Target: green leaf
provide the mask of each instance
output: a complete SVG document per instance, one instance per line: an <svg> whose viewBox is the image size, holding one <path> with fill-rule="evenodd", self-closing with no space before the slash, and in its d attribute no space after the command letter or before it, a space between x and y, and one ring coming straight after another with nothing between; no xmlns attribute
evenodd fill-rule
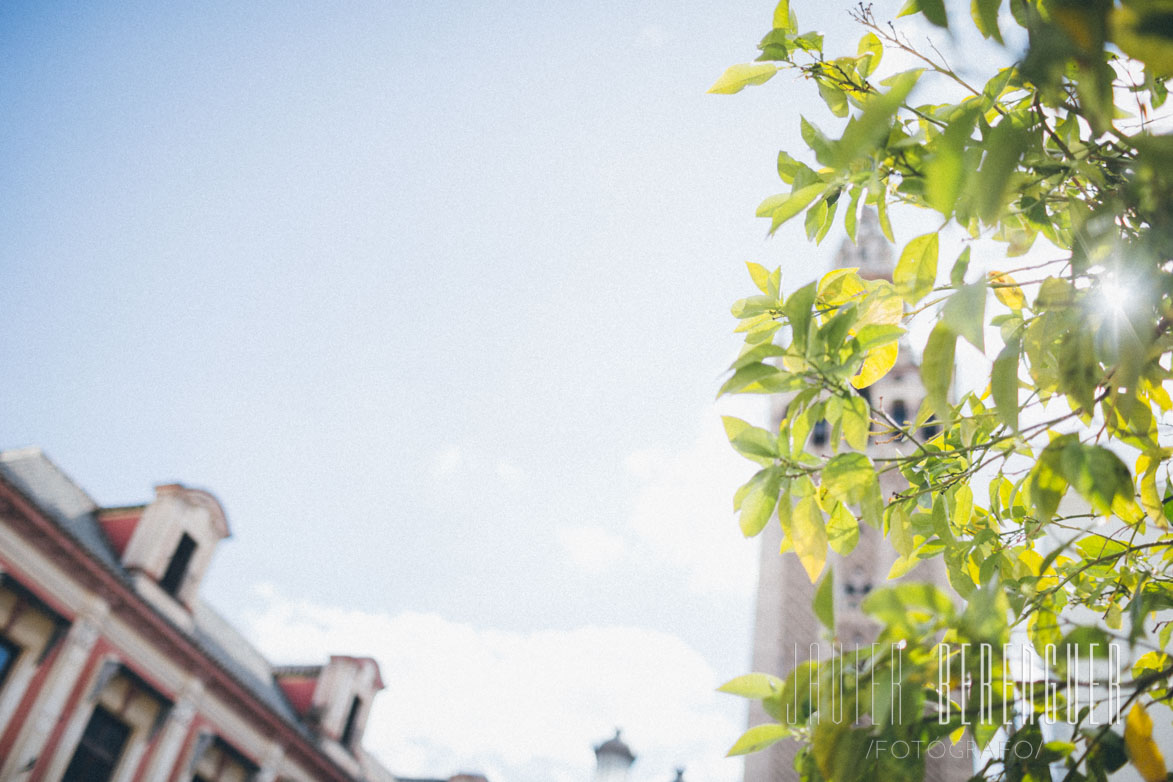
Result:
<svg viewBox="0 0 1173 782"><path fill-rule="evenodd" d="M766 211L772 219L771 227L769 233L772 234L783 224L801 212L813 201L826 190L826 185L822 182L818 182L799 189L788 196L771 210L766 209L768 201L763 203L759 208L759 216L767 216Z"/></svg>
<svg viewBox="0 0 1173 782"><path fill-rule="evenodd" d="M893 280L898 293L913 306L932 290L936 282L939 245L938 235L934 232L916 237L907 244L902 252L893 274Z"/></svg>
<svg viewBox="0 0 1173 782"><path fill-rule="evenodd" d="M791 294L786 300L782 309L791 327L794 346L801 352L805 352L808 345L809 333L812 320L812 308L814 304L817 292L817 282L812 282Z"/></svg>
<svg viewBox="0 0 1173 782"><path fill-rule="evenodd" d="M974 644L988 643L996 647L1000 647L1009 640L1008 616L1010 611L1009 603L1003 590L997 583L990 583L984 587L973 592L969 597L958 627L964 638Z"/></svg>
<svg viewBox="0 0 1173 782"><path fill-rule="evenodd" d="M971 103L952 119L934 146L934 153L927 162L925 169L925 197L931 206L947 217L952 214L959 195L962 191L969 172L965 164L965 152L979 112L976 103Z"/></svg>
<svg viewBox="0 0 1173 782"><path fill-rule="evenodd" d="M955 287L961 287L964 283L964 279L969 267L971 255L971 248L968 244L959 255L950 272L950 284Z"/></svg>
<svg viewBox="0 0 1173 782"><path fill-rule="evenodd" d="M794 32L794 28L792 24L792 18L789 6L789 0L780 0L776 6L773 17L773 28L790 32Z"/></svg>
<svg viewBox="0 0 1173 782"><path fill-rule="evenodd" d="M1077 654L1084 666L1092 655L1102 661L1107 661L1110 639L1102 628L1091 626L1081 626L1074 629L1065 635L1061 646L1057 651L1057 662L1061 668L1066 668L1065 662L1069 654L1073 659Z"/></svg>
<svg viewBox="0 0 1173 782"><path fill-rule="evenodd" d="M847 96L842 89L825 79L816 78L816 84L820 95L832 113L838 117L846 117L848 114L848 103Z"/></svg>
<svg viewBox="0 0 1173 782"><path fill-rule="evenodd" d="M777 357L785 354L785 349L779 345L772 343L753 344L747 343L738 357L730 367L735 370L756 363L760 363L771 357Z"/></svg>
<svg viewBox="0 0 1173 782"><path fill-rule="evenodd" d="M879 38L873 33L869 32L860 39L857 49L857 54L861 57L865 56L869 59L862 62L859 67L860 72L865 78L875 72L882 58L883 52L883 46Z"/></svg>
<svg viewBox="0 0 1173 782"><path fill-rule="evenodd" d="M867 448L870 425L870 409L866 401L861 396L853 395L844 401L843 416L843 435L849 446L858 451L862 451Z"/></svg>
<svg viewBox="0 0 1173 782"><path fill-rule="evenodd" d="M778 456L777 439L765 430L754 426L743 420L732 416L721 416L729 441L739 453L750 458L763 457L772 460Z"/></svg>
<svg viewBox="0 0 1173 782"><path fill-rule="evenodd" d="M973 189L978 216L991 226L1010 210L1016 181L1012 174L1017 168L1030 140L1030 133L1009 119L1005 119L991 129L982 145L985 151L985 156L977 173Z"/></svg>
<svg viewBox="0 0 1173 782"><path fill-rule="evenodd" d="M856 332L855 336L860 345L860 349L866 351L895 342L907 331L902 327L893 325L876 323L863 326Z"/></svg>
<svg viewBox="0 0 1173 782"><path fill-rule="evenodd" d="M1076 434L1068 434L1056 438L1042 451L1030 473L1028 481L1028 488L1030 500L1040 521L1047 522L1052 519L1069 485L1060 466L1061 451L1071 442L1078 442Z"/></svg>
<svg viewBox="0 0 1173 782"><path fill-rule="evenodd" d="M981 279L976 282L963 285L950 296L945 305L942 320L954 333L964 338L980 351L984 352L985 305L987 289L985 280Z"/></svg>
<svg viewBox="0 0 1173 782"><path fill-rule="evenodd" d="M782 150L778 153L777 168L780 179L787 184L793 184L795 178L799 171L807 167ZM757 216L763 216L761 213Z"/></svg>
<svg viewBox="0 0 1173 782"><path fill-rule="evenodd" d="M819 160L840 169L847 168L859 155L868 154L887 137L894 116L920 78L923 70L913 70L898 74L890 79L891 86L887 92L870 96L863 103L863 113L849 121L839 141L834 144L833 161Z"/></svg>
<svg viewBox="0 0 1173 782"><path fill-rule="evenodd" d="M1061 468L1066 479L1092 506L1098 512L1104 514L1115 513L1122 516L1120 505L1133 502L1134 487L1129 469L1114 452L1101 446L1073 443L1062 449Z"/></svg>
<svg viewBox="0 0 1173 782"><path fill-rule="evenodd" d="M910 557L915 547L908 510L904 503L893 503L887 507L885 515L888 528L888 536L895 551L902 557Z"/></svg>
<svg viewBox="0 0 1173 782"><path fill-rule="evenodd" d="M803 140L811 150L815 153L816 159L820 164L827 165L831 157L831 140L818 128L804 117L800 117L800 133Z"/></svg>
<svg viewBox="0 0 1173 782"><path fill-rule="evenodd" d="M991 392L999 418L1003 424L1015 431L1018 430L1019 403L1018 396L1019 381L1018 376L1021 346L1019 340L1012 340L1003 347L993 363L991 378Z"/></svg>
<svg viewBox="0 0 1173 782"><path fill-rule="evenodd" d="M765 295L756 295L736 301L730 311L737 319L744 319L767 313L778 308L779 303L776 297Z"/></svg>
<svg viewBox="0 0 1173 782"><path fill-rule="evenodd" d="M921 374L922 382L927 394L926 400L931 410L943 418L949 411L948 397L955 366L955 350L957 335L943 322L938 322L931 332L922 357Z"/></svg>
<svg viewBox="0 0 1173 782"><path fill-rule="evenodd" d="M794 550L812 583L816 581L825 566L827 555L827 537L823 515L818 506L815 497L804 497L795 505L791 517L791 534Z"/></svg>
<svg viewBox="0 0 1173 782"><path fill-rule="evenodd" d="M718 396L741 392L754 384L760 383L764 380L784 375L783 371L773 365L761 363L751 363L736 370L732 377L723 384L719 391Z"/></svg>
<svg viewBox="0 0 1173 782"><path fill-rule="evenodd" d="M833 570L828 570L816 589L812 605L816 617L833 635L835 626L834 619L834 587Z"/></svg>
<svg viewBox="0 0 1173 782"><path fill-rule="evenodd" d="M757 64L741 64L730 66L710 88L707 93L718 94L733 94L739 92L747 86L763 84L775 75L778 69L776 65L763 63Z"/></svg>
<svg viewBox="0 0 1173 782"><path fill-rule="evenodd" d="M992 38L1001 44L1002 40L998 25L998 16L1001 0L971 0L971 15L978 30L985 38Z"/></svg>
<svg viewBox="0 0 1173 782"><path fill-rule="evenodd" d="M752 487L741 501L739 524L744 537L750 538L759 534L769 521L778 500L782 477L779 469L770 467L761 471L751 479Z"/></svg>
<svg viewBox="0 0 1173 782"><path fill-rule="evenodd" d="M768 293L768 285L770 273L767 269L759 264L751 262L746 262L749 273L754 283L764 295Z"/></svg>
<svg viewBox="0 0 1173 782"><path fill-rule="evenodd" d="M827 523L828 542L831 549L842 556L850 554L859 541L859 528L858 521L842 502L838 502L832 510Z"/></svg>
<svg viewBox="0 0 1173 782"><path fill-rule="evenodd" d="M768 723L752 727L743 734L727 752L727 756L739 756L759 751L766 748L789 735L790 731L785 725L773 723Z"/></svg>
<svg viewBox="0 0 1173 782"><path fill-rule="evenodd" d="M948 26L947 15L944 0L915 0L917 3L922 14L933 24L940 27L947 28Z"/></svg>
<svg viewBox="0 0 1173 782"><path fill-rule="evenodd" d="M917 637L922 629L932 628L951 621L956 613L950 597L930 583L906 582L873 590L863 599L861 607L864 612L884 623L896 638Z"/></svg>
<svg viewBox="0 0 1173 782"><path fill-rule="evenodd" d="M888 209L886 197L886 193L881 192L876 203L876 211L883 235L891 242L895 243L895 239L888 215Z"/></svg>
<svg viewBox="0 0 1173 782"><path fill-rule="evenodd" d="M719 692L730 694L751 699L761 699L780 692L783 686L783 681L778 677L764 673L752 673L736 677L717 688Z"/></svg>
<svg viewBox="0 0 1173 782"><path fill-rule="evenodd" d="M842 503L855 503L861 501L870 485L877 480L876 471L870 459L863 453L849 452L836 455L824 466L821 475L821 485Z"/></svg>
<svg viewBox="0 0 1173 782"><path fill-rule="evenodd" d="M852 191L851 199L846 213L844 219L844 225L847 236L854 242L856 237L856 228L858 220L859 202L863 192L862 188L856 186Z"/></svg>
<svg viewBox="0 0 1173 782"><path fill-rule="evenodd" d="M1115 9L1111 15L1112 39L1127 54L1142 62L1155 73L1166 77L1173 74L1173 29L1169 28L1168 7L1156 2L1145 4L1131 3Z"/></svg>

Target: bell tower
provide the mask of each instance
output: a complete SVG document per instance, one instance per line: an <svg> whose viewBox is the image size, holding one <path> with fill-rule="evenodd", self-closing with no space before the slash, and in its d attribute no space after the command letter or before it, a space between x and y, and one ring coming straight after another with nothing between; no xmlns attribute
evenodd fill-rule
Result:
<svg viewBox="0 0 1173 782"><path fill-rule="evenodd" d="M815 588L794 554L779 554L783 534L778 522L769 523L762 533L751 670L785 677L797 664L831 651L830 641L811 609ZM871 590L884 583L896 556L879 531L864 523L859 524L859 542L847 557L830 553L827 567L834 572L836 641L845 650L872 643L880 628L862 612L861 602ZM913 420L924 398L918 368L907 345L901 341L898 360L888 374L860 393L874 410L880 410L901 424ZM892 246L882 234L876 214L869 209L862 211L855 242L845 238L835 258L834 268L857 268L862 279L893 279ZM797 782L800 778L793 765L800 745L786 739L766 749L746 756L744 782ZM937 782L963 782L973 774L968 762L947 759L944 763L929 761L925 779ZM894 437L884 436L870 438L867 454L874 459L898 455L909 446ZM826 425L814 427L808 449L815 453L830 453ZM921 565L911 574L914 579L934 581L948 589L943 572ZM881 476L881 491L885 499L902 488L901 477L893 472ZM755 700L750 707L749 726L773 721ZM777 399L771 410L771 426L776 430L785 415L785 399ZM923 438L936 434L931 425L917 434Z"/></svg>

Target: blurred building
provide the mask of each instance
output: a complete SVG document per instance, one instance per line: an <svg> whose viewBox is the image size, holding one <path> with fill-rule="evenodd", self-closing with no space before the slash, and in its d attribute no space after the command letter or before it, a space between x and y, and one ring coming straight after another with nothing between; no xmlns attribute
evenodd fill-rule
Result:
<svg viewBox="0 0 1173 782"><path fill-rule="evenodd" d="M230 534L224 511L212 494L176 484L158 486L150 504L103 509L37 449L0 452L0 779L16 781L121 782L393 782L394 778L362 749L362 739L373 698L383 686L376 662L366 657L334 656L321 665L275 668L199 598L199 586L220 541Z"/></svg>
<svg viewBox="0 0 1173 782"><path fill-rule="evenodd" d="M783 677L798 664L810 658L811 647L829 653L830 644L812 610L815 587L794 554L779 555L783 531L778 523L770 523L762 533L752 661L753 670ZM878 530L860 522L859 542L846 558L830 553L827 567L834 571L836 639L846 650L873 642L880 628L860 610L863 599L873 588L884 583L897 556ZM860 393L874 409L881 409L895 421L903 424L913 420L924 398L918 368L905 344L901 343L898 361L887 375ZM854 243L845 238L835 261L835 268L856 268L863 279L891 279L893 268L891 247L881 232L875 212L863 210ZM765 750L746 756L744 782L797 782L799 774L793 769L799 743L784 739ZM948 758L927 763L926 779L932 782L966 781L972 774L970 758ZM872 459L897 456L909 446L891 436L870 438L868 452ZM908 578L932 581L949 590L942 563L933 560L917 567ZM829 428L824 420L813 428L807 448L817 454L830 454ZM905 487L900 476L893 471L881 476L881 489L885 499ZM749 726L773 721L755 700L750 706ZM772 409L771 424L775 431L786 414L787 398L780 398ZM932 424L917 433L922 438L932 437L937 431Z"/></svg>
<svg viewBox="0 0 1173 782"><path fill-rule="evenodd" d="M622 739L620 730L616 729L614 737L593 748L596 758L596 766L592 782L626 782L630 768L635 761L635 757L630 748Z"/></svg>

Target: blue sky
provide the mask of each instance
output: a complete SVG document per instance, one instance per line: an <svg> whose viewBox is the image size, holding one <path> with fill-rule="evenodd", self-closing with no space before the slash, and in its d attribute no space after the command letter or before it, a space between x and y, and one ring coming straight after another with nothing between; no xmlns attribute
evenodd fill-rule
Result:
<svg viewBox="0 0 1173 782"><path fill-rule="evenodd" d="M147 501L153 484L176 481L211 489L227 507L234 534L217 555L203 594L281 662L312 661L331 651L379 656L389 685L367 741L394 772L438 774L479 767L495 782L587 778L591 746L621 724L638 754L637 780L670 779L674 764L688 764L693 781L738 779L739 764L719 758L742 724L741 704L710 691L748 666L754 545L739 540L728 499L747 471L722 443L712 397L737 346L727 305L748 291L743 261L779 265L803 282L823 269L833 248L800 245L796 229L767 242L754 207L781 186L772 172L777 149L796 143L799 111L826 121L827 114L791 84L727 98L703 94L727 64L748 60L771 18L768 2L534 3L46 3L0 6L0 318L0 448L37 444L104 505ZM843 10L815 19L798 7L801 21L855 36Z"/></svg>

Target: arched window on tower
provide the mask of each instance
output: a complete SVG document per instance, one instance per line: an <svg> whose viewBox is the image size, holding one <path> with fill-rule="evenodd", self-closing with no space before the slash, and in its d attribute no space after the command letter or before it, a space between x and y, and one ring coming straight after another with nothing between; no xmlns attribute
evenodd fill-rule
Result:
<svg viewBox="0 0 1173 782"><path fill-rule="evenodd" d="M852 609L858 608L862 599L872 590L872 583L866 571L860 565L855 565L849 571L843 588L846 604Z"/></svg>
<svg viewBox="0 0 1173 782"><path fill-rule="evenodd" d="M906 427L909 422L907 405L905 400L897 398L892 404L890 416L894 423L901 427ZM897 434L897 439L902 439L903 435Z"/></svg>

